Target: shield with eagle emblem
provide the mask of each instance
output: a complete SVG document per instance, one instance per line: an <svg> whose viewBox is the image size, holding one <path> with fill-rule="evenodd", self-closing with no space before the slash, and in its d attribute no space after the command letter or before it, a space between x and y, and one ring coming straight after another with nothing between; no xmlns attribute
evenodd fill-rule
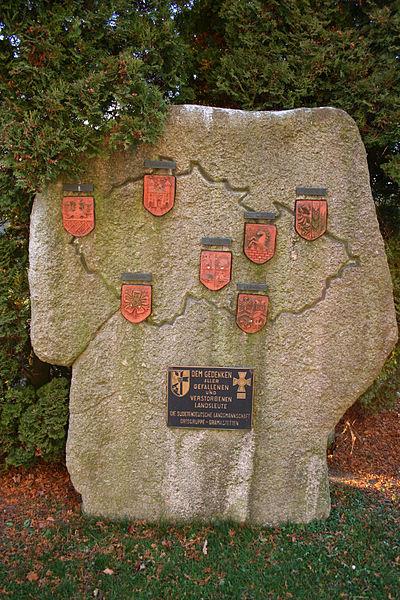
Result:
<svg viewBox="0 0 400 600"><path fill-rule="evenodd" d="M327 226L327 218L328 210L327 201L322 198L297 199L295 205L295 227L296 231L300 236L309 241L312 241L320 237L326 232Z"/></svg>

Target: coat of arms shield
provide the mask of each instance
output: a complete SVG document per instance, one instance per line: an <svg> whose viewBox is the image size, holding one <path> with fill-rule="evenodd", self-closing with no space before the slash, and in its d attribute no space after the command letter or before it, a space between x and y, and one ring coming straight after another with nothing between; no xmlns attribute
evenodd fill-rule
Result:
<svg viewBox="0 0 400 600"><path fill-rule="evenodd" d="M136 324L142 322L151 314L152 306L152 285L134 284L123 284L121 290L121 305L120 307L122 315L130 322Z"/></svg>
<svg viewBox="0 0 400 600"><path fill-rule="evenodd" d="M257 264L263 264L272 258L275 253L277 229L275 224L251 223L245 223L244 240L244 253L251 261Z"/></svg>
<svg viewBox="0 0 400 600"><path fill-rule="evenodd" d="M156 216L162 216L171 210L174 204L175 194L175 177L171 175L144 175L144 190L143 199L144 207L152 214Z"/></svg>
<svg viewBox="0 0 400 600"><path fill-rule="evenodd" d="M78 196L76 197L64 197L62 201L62 218L64 229L69 233L75 237L82 237L88 234L93 230L95 225L94 204L94 197L89 197Z"/></svg>
<svg viewBox="0 0 400 600"><path fill-rule="evenodd" d="M185 396L188 392L190 388L190 370L172 370L171 375L170 384L171 390L175 396L181 397Z"/></svg>
<svg viewBox="0 0 400 600"><path fill-rule="evenodd" d="M246 333L255 333L261 330L266 325L268 309L269 299L267 295L253 294L239 293L237 300L236 322L240 329Z"/></svg>
<svg viewBox="0 0 400 600"><path fill-rule="evenodd" d="M297 199L295 205L295 227L296 231L300 236L309 241L312 241L320 237L326 232L327 226L327 216L328 212L327 201L321 198L315 199Z"/></svg>
<svg viewBox="0 0 400 600"><path fill-rule="evenodd" d="M231 281L232 254L230 251L212 250L201 250L200 267L200 281L204 286L213 291L219 290L226 286Z"/></svg>

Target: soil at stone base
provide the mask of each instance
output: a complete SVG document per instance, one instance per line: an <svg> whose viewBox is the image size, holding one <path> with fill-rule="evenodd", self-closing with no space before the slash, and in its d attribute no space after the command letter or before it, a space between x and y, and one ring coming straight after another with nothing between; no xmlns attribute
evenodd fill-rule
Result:
<svg viewBox="0 0 400 600"><path fill-rule="evenodd" d="M377 493L383 502L400 502L400 399L393 410L370 416L363 415L353 407L348 411L337 426L335 442L328 454L328 462L332 481L363 489L370 493ZM45 528L56 519L66 522L71 517L80 513L80 496L74 491L65 467L60 464L40 463L28 469L14 468L0 475L0 532L9 521L15 526L19 524L40 528Z"/></svg>
<svg viewBox="0 0 400 600"><path fill-rule="evenodd" d="M336 427L336 435L334 444L328 452L328 462L331 480L340 482L372 492L378 493L384 500L400 503L400 398L392 410L372 415L363 415L355 406L350 408Z"/></svg>

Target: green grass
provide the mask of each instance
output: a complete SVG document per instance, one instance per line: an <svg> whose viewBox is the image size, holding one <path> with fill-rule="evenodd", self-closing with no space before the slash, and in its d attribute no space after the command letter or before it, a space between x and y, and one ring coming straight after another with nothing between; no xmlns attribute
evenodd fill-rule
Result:
<svg viewBox="0 0 400 600"><path fill-rule="evenodd" d="M306 526L287 525L279 528L251 527L228 523L177 525L101 521L76 515L67 520L55 517L55 521L38 529L28 520L16 527L10 520L3 538L3 560L0 570L0 597L18 599L83 599L96 598L105 600L158 599L234 599L247 600L268 598L281 599L385 599L394 600L400 598L400 506L359 491L336 485L333 490L333 511L326 522L314 522ZM29 573L38 578L33 581L26 580ZM103 573L104 569L112 569L112 574Z"/></svg>

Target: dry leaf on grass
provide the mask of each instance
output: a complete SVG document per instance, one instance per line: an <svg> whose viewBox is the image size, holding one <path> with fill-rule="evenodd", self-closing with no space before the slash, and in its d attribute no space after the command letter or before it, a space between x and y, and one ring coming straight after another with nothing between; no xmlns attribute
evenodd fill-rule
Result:
<svg viewBox="0 0 400 600"><path fill-rule="evenodd" d="M135 564L134 569L136 572L144 570L146 567L145 563L140 560L138 560Z"/></svg>
<svg viewBox="0 0 400 600"><path fill-rule="evenodd" d="M210 580L211 579L211 575L210 575L203 579L199 579L197 580L193 578L186 574L184 574L184 577L197 585L203 586L207 584Z"/></svg>

